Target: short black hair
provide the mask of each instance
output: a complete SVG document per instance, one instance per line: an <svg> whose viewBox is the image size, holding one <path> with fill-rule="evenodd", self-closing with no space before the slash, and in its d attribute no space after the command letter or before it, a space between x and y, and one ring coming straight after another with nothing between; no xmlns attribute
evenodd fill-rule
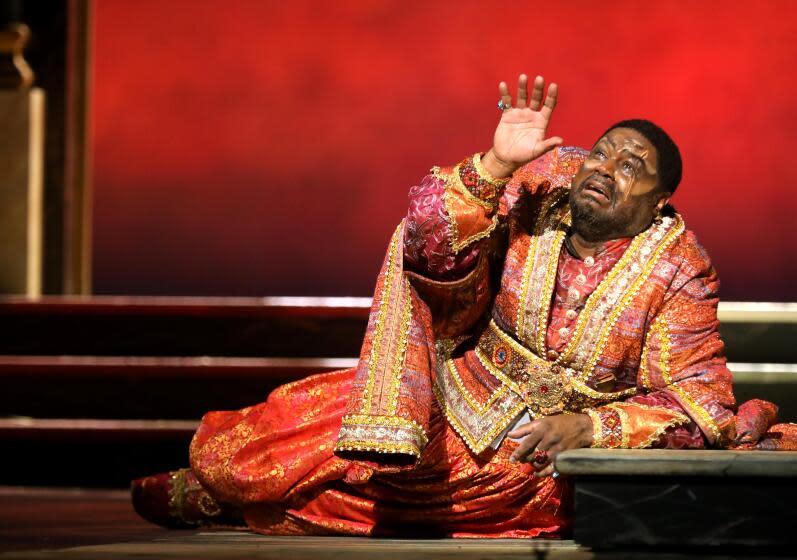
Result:
<svg viewBox="0 0 797 560"><path fill-rule="evenodd" d="M679 149L673 140L661 127L646 119L629 119L615 123L605 131L602 137L612 130L619 128L628 128L637 131L653 144L656 149L658 157L657 171L662 191L674 193L682 179L682 161Z"/></svg>

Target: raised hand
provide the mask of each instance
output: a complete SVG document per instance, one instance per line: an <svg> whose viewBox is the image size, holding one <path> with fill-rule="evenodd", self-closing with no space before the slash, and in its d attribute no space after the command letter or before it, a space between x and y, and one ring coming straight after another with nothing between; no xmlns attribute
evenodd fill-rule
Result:
<svg viewBox="0 0 797 560"><path fill-rule="evenodd" d="M512 174L515 170L552 149L562 144L563 140L559 137L546 138L546 131L557 100L557 84L550 83L543 103L544 81L543 76L537 76L534 81L530 100L528 96L528 77L522 73L518 78L517 99L514 105L506 82L499 83L499 91L503 105L510 108L504 110L495 133L493 146L482 161L488 172L497 177L504 177Z"/></svg>

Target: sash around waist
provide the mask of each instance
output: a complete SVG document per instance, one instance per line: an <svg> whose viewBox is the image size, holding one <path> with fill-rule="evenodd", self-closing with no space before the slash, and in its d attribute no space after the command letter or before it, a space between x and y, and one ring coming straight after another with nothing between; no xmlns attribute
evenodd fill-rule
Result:
<svg viewBox="0 0 797 560"><path fill-rule="evenodd" d="M636 392L635 388L620 391L602 392L587 386L579 378L579 372L569 367L541 358L523 346L491 320L488 326L481 335L476 345L475 351L481 363L498 379L521 398L534 416L544 416L568 411L577 412L587 407L629 396Z"/></svg>

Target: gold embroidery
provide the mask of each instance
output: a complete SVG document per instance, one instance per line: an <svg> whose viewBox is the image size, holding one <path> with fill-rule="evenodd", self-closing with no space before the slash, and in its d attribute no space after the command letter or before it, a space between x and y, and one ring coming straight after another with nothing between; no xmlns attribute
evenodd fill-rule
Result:
<svg viewBox="0 0 797 560"><path fill-rule="evenodd" d="M507 184L510 179L509 177L501 179L495 177L486 170L481 161L481 153L475 153L472 159L473 165L477 172L481 178L497 187L501 187Z"/></svg>
<svg viewBox="0 0 797 560"><path fill-rule="evenodd" d="M683 389L677 385L672 384L665 388L677 394L682 405L703 421L705 428L709 430L715 442L721 440L721 433L718 426L706 409L699 404Z"/></svg>
<svg viewBox="0 0 797 560"><path fill-rule="evenodd" d="M356 415L343 416L340 432L334 449L346 451L373 451L387 453L406 453L419 457L422 449L429 441L423 428L417 422L396 416Z"/></svg>
<svg viewBox="0 0 797 560"><path fill-rule="evenodd" d="M629 448L631 434L629 430L629 417L625 410L616 403L611 403L606 406L616 412L620 418L621 430L621 443L620 447L625 448Z"/></svg>
<svg viewBox="0 0 797 560"><path fill-rule="evenodd" d="M414 431L423 442L425 444L427 440L423 427L414 420L396 416L360 415L348 415L343 417L342 422L342 426L352 426L356 425L371 426L377 426L403 428Z"/></svg>
<svg viewBox="0 0 797 560"><path fill-rule="evenodd" d="M666 386L672 383L670 375L669 366L670 351L671 345L668 329L664 323L664 315L659 315L652 323L648 332L640 360L640 372L641 382L644 388L652 389L653 387L650 377L649 365L648 365L651 342L654 335L657 335L659 340L659 368L663 382Z"/></svg>
<svg viewBox="0 0 797 560"><path fill-rule="evenodd" d="M464 384L459 373L455 360L447 360L446 364L457 387L460 393L467 403L472 409L480 414L484 414L509 388L503 386L499 389L493 392L492 394L484 404L480 404Z"/></svg>
<svg viewBox="0 0 797 560"><path fill-rule="evenodd" d="M658 322L658 319L655 323L654 328L658 331L660 343L659 359L659 363L662 379L667 386L673 383L670 375L670 354L671 344L669 335L669 331L663 320Z"/></svg>
<svg viewBox="0 0 797 560"><path fill-rule="evenodd" d="M412 313L412 305L410 284L408 279L404 277L403 286L405 304L402 319L402 327L400 335L399 345L394 357L393 369L391 375L391 383L388 388L388 404L387 408L388 414L395 414L398 406L398 399L400 383L403 370L407 344L411 323Z"/></svg>
<svg viewBox="0 0 797 560"><path fill-rule="evenodd" d="M608 401L631 396L637 394L637 387L631 387L620 391L610 392L604 392L598 391L590 387L579 377L574 377L571 381L572 387L579 392L594 399L601 401Z"/></svg>
<svg viewBox="0 0 797 560"><path fill-rule="evenodd" d="M488 430L474 433L465 427L437 383L433 387L436 398L452 428L457 432L469 448L476 454L483 452L506 427L525 407L524 403L518 399L516 403L510 407L496 420L491 423ZM506 397L513 396L511 392L507 392Z"/></svg>
<svg viewBox="0 0 797 560"><path fill-rule="evenodd" d="M637 388L633 387L613 392L600 392L588 386L575 375L575 370L540 358L519 343L501 329L495 322L491 321L487 328L487 334L493 333L518 356L528 363L527 367L536 372L541 367L556 367L565 375L561 378L563 382L562 390L556 389L557 394L561 393L561 401L554 407L540 408L543 400L533 402L525 401L533 415L541 416L558 413L558 408L571 412L583 410L584 408L631 396L637 393ZM534 384L511 378L492 362L489 355L490 337L483 333L474 350L481 363L488 371L519 396L525 399L530 389L534 389ZM545 383L543 379L537 379L538 383Z"/></svg>
<svg viewBox="0 0 797 560"><path fill-rule="evenodd" d="M553 238L547 265L547 270L545 275L541 293L552 296L558 268L559 256L565 236L565 230L559 230ZM546 297L541 300L541 303L537 319L536 338L536 349L541 353L545 352L545 341L552 297Z"/></svg>
<svg viewBox="0 0 797 560"><path fill-rule="evenodd" d="M645 339L640 359L639 372L642 387L646 389L653 389L650 380L650 374L648 364L648 357L651 339L654 333L655 320L649 329Z"/></svg>
<svg viewBox="0 0 797 560"><path fill-rule="evenodd" d="M486 356L478 346L473 350L482 365L494 376L502 383L502 389L507 387L519 396L523 393L522 388L513 380L504 374L500 369L496 368L489 358Z"/></svg>
<svg viewBox="0 0 797 560"><path fill-rule="evenodd" d="M530 336L525 332L529 325L526 321L526 315L538 317L540 313L538 307L551 293L543 292L542 287L532 280L533 275L539 268L536 264L542 252L542 260L547 256L543 253L545 249L551 250L550 237L554 237L553 244L557 249L561 249L561 244L565 235L558 236L549 229L558 225L556 220L557 214L556 208L568 192L565 188L554 192L543 200L542 205L535 222L534 229L530 237L526 260L524 265L515 330L518 340L529 341L533 349L537 339L534 335ZM555 256L555 262L558 266L558 250ZM566 221L569 216L569 212L562 218ZM536 327L538 323L533 322L531 328ZM554 258L549 252L548 259Z"/></svg>
<svg viewBox="0 0 797 560"><path fill-rule="evenodd" d="M363 399L362 412L367 413L371 408L377 367L379 360L378 353L382 345L384 325L388 307L391 301L391 290L393 277L396 273L395 267L397 247L399 243L399 238L403 229L403 220L393 234L389 247L387 259L388 263L380 295L379 310L376 319L376 328L369 357L368 372Z"/></svg>
<svg viewBox="0 0 797 560"><path fill-rule="evenodd" d="M433 167L431 171L433 176L438 179L443 181L447 188L455 190L463 195L468 200L475 203L489 211L493 211L496 204L492 204L479 198L469 191L461 181L460 172L460 165L456 165L450 173L445 173L438 167Z"/></svg>
<svg viewBox="0 0 797 560"><path fill-rule="evenodd" d="M575 327L572 337L563 351L560 357L563 361L570 360L586 329L587 322L591 317L599 303L603 298L604 294L613 283L615 279L622 271L626 269L631 260L633 260L639 248L643 241L643 235L638 235L633 240L620 259L610 270L596 288L592 294L586 300L584 309L580 314Z"/></svg>
<svg viewBox="0 0 797 560"><path fill-rule="evenodd" d="M468 200L477 204L482 207L489 213L494 211L497 205L488 203L475 196L462 184L459 172L459 166L456 166L451 173L445 173L438 166L431 169L432 176L444 182L443 202L445 210L444 217L449 227L451 247L455 254L475 242L488 237L496 229L498 222L498 214L496 213L492 216L490 225L485 229L460 240L460 234L451 200L451 194L454 190L462 194Z"/></svg>
<svg viewBox="0 0 797 560"><path fill-rule="evenodd" d="M525 408L523 401L505 385L498 388L490 398L489 406L480 407L467 391L461 391L465 384L460 384L453 374L449 357L451 348L450 341L442 340L437 343L437 354L436 373L433 388L435 396L448 422L473 452L479 454L494 441L495 437Z"/></svg>
<svg viewBox="0 0 797 560"><path fill-rule="evenodd" d="M337 443L335 447L335 451L369 451L381 453L404 454L415 456L419 456L421 452L418 446L408 443L384 442L380 442L365 440L345 440L347 441Z"/></svg>
<svg viewBox="0 0 797 560"><path fill-rule="evenodd" d="M590 416L593 426L593 441L591 445L592 448L601 448L604 444L602 420L599 412L593 409L587 409L583 411Z"/></svg>
<svg viewBox="0 0 797 560"><path fill-rule="evenodd" d="M656 248L652 250L647 262L631 285L625 292L619 302L614 303L609 312L608 316L603 322L603 326L597 342L587 363L583 369L580 380L585 381L593 370L607 343L610 335L620 315L628 306L650 274L664 251L683 231L683 222L679 219L674 227L664 235L662 240ZM652 236L655 240L655 235L648 236L644 235L637 236L632 244L638 239L644 239ZM630 248L625 253L636 257L637 246L632 253ZM618 268L616 266L611 272ZM608 279L608 274L604 281Z"/></svg>

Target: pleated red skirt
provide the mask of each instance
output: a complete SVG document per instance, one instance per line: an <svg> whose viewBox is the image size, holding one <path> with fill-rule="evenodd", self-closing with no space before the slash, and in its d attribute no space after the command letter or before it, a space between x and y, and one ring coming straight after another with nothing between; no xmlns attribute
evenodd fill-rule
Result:
<svg viewBox="0 0 797 560"><path fill-rule="evenodd" d="M354 374L352 369L317 375L277 388L264 403L237 411L216 411L205 415L191 445L191 466L201 483L216 499L240 506L251 529L268 535L293 535L430 536L500 538L560 537L568 532L572 514L572 485L565 479L535 478L531 466L507 461L516 444L506 438L499 448L474 455L451 427L437 406L433 409L428 443L416 465L387 467L365 461L348 461L335 456L333 450Z"/></svg>

